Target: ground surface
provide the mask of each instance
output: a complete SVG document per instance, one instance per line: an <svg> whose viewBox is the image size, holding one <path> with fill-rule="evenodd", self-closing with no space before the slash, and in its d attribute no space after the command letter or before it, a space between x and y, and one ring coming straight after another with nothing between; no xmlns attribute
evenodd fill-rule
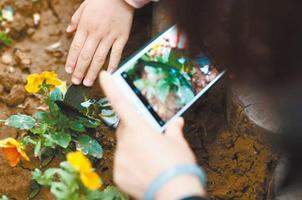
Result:
<svg viewBox="0 0 302 200"><path fill-rule="evenodd" d="M220 86L212 90L203 101L194 106L186 115L186 135L192 147L198 156L198 161L205 169L208 174L208 194L213 199L266 199L274 157L271 153L270 149L253 138L247 135L228 131L227 127L225 109L225 88ZM63 68L71 37L65 34L65 30L72 14L79 4L80 0L39 0L34 3L29 0L1 0L0 9L7 5L12 6L15 12L13 22L5 25L10 29L10 35L14 41L12 47L1 47L0 52L0 119L4 119L9 115L15 113L33 114L40 104L38 100L26 94L23 88L27 74L49 70L56 70L62 79L69 80L69 78L64 72ZM21 166L11 169L1 157L0 162L0 195L5 194L14 199L26 200L29 193L30 177L30 170L35 166ZM139 48L150 37L151 23L150 7L136 14L134 30L125 53L125 57ZM106 184L112 183L112 157L115 141L113 130L102 127L97 134L105 150L105 157L96 167L103 177ZM0 139L10 136L17 137L21 132L0 125ZM47 191L42 191L36 199L52 199ZM36 13L42 17L39 25L34 25L32 16ZM48 47L56 42L57 48L49 49ZM57 161L53 161L52 165L56 165Z"/></svg>

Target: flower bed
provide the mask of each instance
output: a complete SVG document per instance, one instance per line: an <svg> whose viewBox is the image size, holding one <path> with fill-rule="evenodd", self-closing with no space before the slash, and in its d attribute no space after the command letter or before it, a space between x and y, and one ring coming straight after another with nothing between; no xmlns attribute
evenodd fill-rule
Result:
<svg viewBox="0 0 302 200"><path fill-rule="evenodd" d="M28 153L39 159L41 167L46 168L54 156L66 157L67 161L62 161L59 168L48 168L43 172L37 167L32 173L33 185L39 185L32 192L32 197L39 192L41 186L49 187L52 194L59 200L70 199L100 199L104 198L113 199L127 199L127 197L112 186L100 189L102 185L102 180L95 171L89 159L100 160L103 156L103 149L101 144L94 137L95 129L101 125L102 121L108 124L112 118L116 121L109 125L114 125L118 122L117 117L110 109L108 102L103 99L98 100L92 99L88 96L87 88L72 86L68 89L65 82L58 79L56 73L46 71L40 74L32 74L27 77L27 82L25 89L28 93L35 95L43 101L47 107L31 116L23 114L12 115L0 121L7 126L18 129L23 131L22 135L16 139L10 137L0 140L0 148L3 156L12 167L15 167L23 160L30 163L30 159L25 150L28 149L33 151ZM104 111L110 112L110 115L103 115Z"/></svg>

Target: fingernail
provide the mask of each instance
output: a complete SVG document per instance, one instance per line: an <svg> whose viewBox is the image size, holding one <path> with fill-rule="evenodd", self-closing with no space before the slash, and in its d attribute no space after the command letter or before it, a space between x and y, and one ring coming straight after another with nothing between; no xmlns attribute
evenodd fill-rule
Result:
<svg viewBox="0 0 302 200"><path fill-rule="evenodd" d="M72 72L72 67L66 67L65 71L69 74L73 73Z"/></svg>
<svg viewBox="0 0 302 200"><path fill-rule="evenodd" d="M93 85L93 81L89 79L85 79L83 83L85 86L89 87Z"/></svg>
<svg viewBox="0 0 302 200"><path fill-rule="evenodd" d="M72 79L73 84L78 85L81 83L81 79L74 77Z"/></svg>
<svg viewBox="0 0 302 200"><path fill-rule="evenodd" d="M72 30L72 26L70 25L69 24L66 30L66 32L71 32Z"/></svg>

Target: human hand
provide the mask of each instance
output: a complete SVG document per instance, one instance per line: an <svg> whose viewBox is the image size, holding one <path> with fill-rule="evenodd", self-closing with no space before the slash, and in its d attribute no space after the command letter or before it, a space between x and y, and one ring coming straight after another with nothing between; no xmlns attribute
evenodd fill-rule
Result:
<svg viewBox="0 0 302 200"><path fill-rule="evenodd" d="M100 82L107 97L115 110L121 118L121 122L116 134L117 136L117 144L114 161L114 179L117 185L125 192L138 199L142 199L144 194L152 181L163 171L177 165L188 164L196 164L195 157L184 137L182 129L184 124L183 118L180 118L171 123L164 134L157 132L137 113L135 107L127 100L127 96L121 97L123 93L116 83L114 78L106 72L102 72L100 78ZM189 175L183 175L175 178L163 187L156 195L156 199L178 199L193 195L204 195L205 193L197 177Z"/></svg>
<svg viewBox="0 0 302 200"><path fill-rule="evenodd" d="M129 5L123 0L85 0L74 14L72 18L71 22L66 31L70 33L76 31L73 41L70 48L65 67L66 72L72 74L72 83L79 84L83 81L84 86L92 86L99 73L101 68L104 64L108 53L111 49L108 71L113 71L117 66L121 58L121 55L129 36L133 18L134 8Z"/></svg>

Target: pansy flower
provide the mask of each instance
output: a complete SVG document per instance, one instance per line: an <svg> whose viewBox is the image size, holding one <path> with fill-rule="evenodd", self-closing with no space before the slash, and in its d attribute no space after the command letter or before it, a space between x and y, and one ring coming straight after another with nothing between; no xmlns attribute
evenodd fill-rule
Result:
<svg viewBox="0 0 302 200"><path fill-rule="evenodd" d="M0 140L0 148L4 156L8 161L10 165L10 166L15 167L20 162L21 158L22 158L27 161L29 161L30 160L28 156L26 154L23 147L18 141L13 138L7 138L3 140Z"/></svg>
<svg viewBox="0 0 302 200"><path fill-rule="evenodd" d="M79 151L75 152L72 152L67 154L67 160L70 165L77 171L79 172L80 178L84 186L91 190L96 190L100 188L102 183L100 178L98 174L96 173L92 167L91 163L87 157L85 157L83 153Z"/></svg>

